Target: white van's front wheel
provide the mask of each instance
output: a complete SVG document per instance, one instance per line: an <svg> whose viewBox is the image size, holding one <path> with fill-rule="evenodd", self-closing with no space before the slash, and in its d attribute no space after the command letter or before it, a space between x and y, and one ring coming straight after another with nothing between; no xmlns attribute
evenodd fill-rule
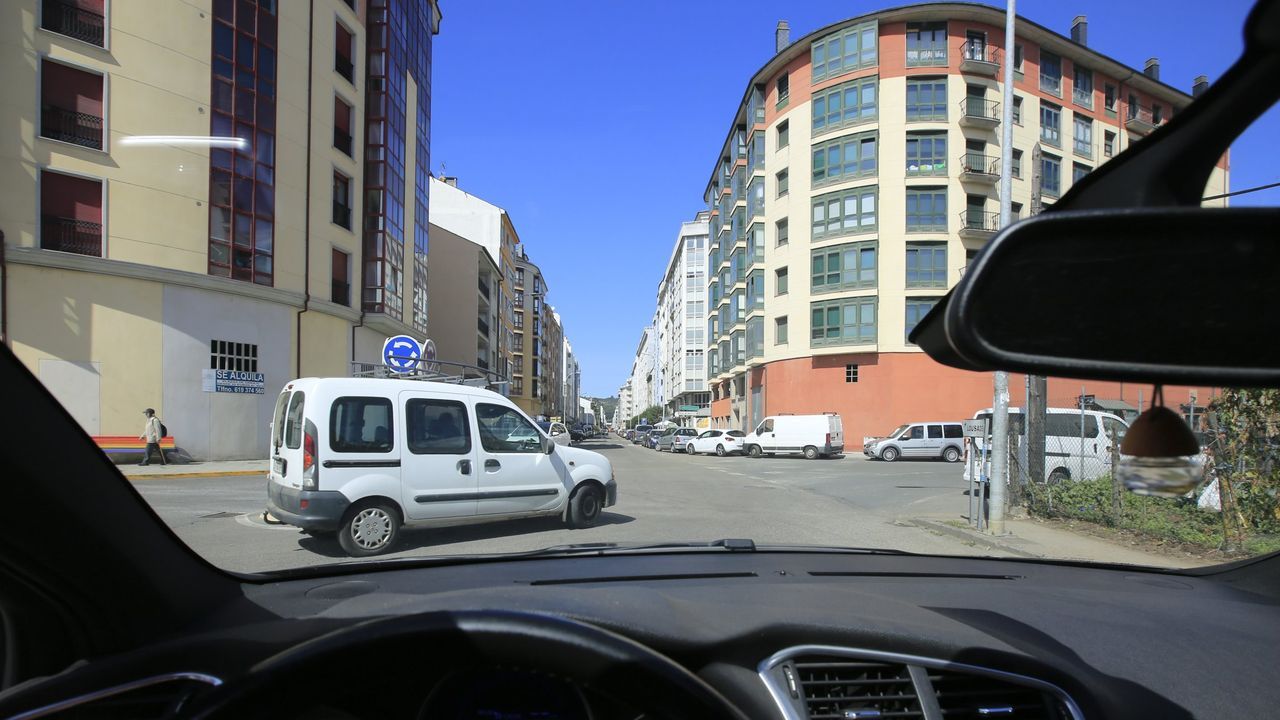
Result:
<svg viewBox="0 0 1280 720"><path fill-rule="evenodd" d="M398 536L400 523L397 511L386 503L375 501L369 503L355 506L349 510L338 533L339 542L345 552L354 557L364 557L376 555L386 552L393 546Z"/></svg>
<svg viewBox="0 0 1280 720"><path fill-rule="evenodd" d="M579 487L570 499L569 514L569 525L574 528L587 528L595 526L598 522L603 510L604 498L602 490L593 483L585 483Z"/></svg>
<svg viewBox="0 0 1280 720"><path fill-rule="evenodd" d="M897 460L899 456L899 451L894 447L890 446L885 448L881 453L881 459L886 462L893 462Z"/></svg>

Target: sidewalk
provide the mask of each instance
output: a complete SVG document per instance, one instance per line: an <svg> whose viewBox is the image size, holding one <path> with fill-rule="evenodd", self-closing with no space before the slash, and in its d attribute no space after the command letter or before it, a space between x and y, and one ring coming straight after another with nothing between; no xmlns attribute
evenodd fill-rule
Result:
<svg viewBox="0 0 1280 720"><path fill-rule="evenodd" d="M961 521L958 525L952 517L916 517L908 521L925 530L958 539L977 547L1000 551L1021 557L1139 565L1170 568L1196 567L1213 563L1189 558L1153 553L1101 538L1069 531L1032 519L1007 519L1005 523L1007 534L999 537L981 533Z"/></svg>
<svg viewBox="0 0 1280 720"><path fill-rule="evenodd" d="M234 461L193 462L182 464L172 463L165 466L153 461L150 465L122 464L117 467L129 480L141 480L171 478L201 478L231 476L258 475L265 476L267 472L267 460L242 460Z"/></svg>

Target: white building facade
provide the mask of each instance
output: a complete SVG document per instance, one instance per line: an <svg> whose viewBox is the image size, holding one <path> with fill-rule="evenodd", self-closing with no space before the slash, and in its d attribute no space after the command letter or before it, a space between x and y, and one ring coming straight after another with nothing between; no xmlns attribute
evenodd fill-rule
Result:
<svg viewBox="0 0 1280 720"><path fill-rule="evenodd" d="M705 353L707 270L709 223L709 211L702 211L692 220L682 224L663 278L658 287L656 312L654 326L657 334L656 373L658 380L655 403L663 406L665 417L677 419L682 425L694 426L697 417L710 417L710 395L707 384Z"/></svg>

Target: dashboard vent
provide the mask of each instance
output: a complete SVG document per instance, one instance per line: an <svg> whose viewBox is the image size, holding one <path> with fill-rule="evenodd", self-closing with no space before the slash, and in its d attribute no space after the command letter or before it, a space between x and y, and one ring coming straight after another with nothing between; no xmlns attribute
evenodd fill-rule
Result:
<svg viewBox="0 0 1280 720"><path fill-rule="evenodd" d="M949 720L1008 718L1020 720L1067 720L1072 717L1058 698L1046 691L987 676L930 669L929 674L942 715Z"/></svg>
<svg viewBox="0 0 1280 720"><path fill-rule="evenodd" d="M810 720L844 719L861 717L892 718L923 718L923 712L908 668L903 664L862 661L840 658L801 657L795 660L793 664Z"/></svg>
<svg viewBox="0 0 1280 720"><path fill-rule="evenodd" d="M133 720L164 720L177 717L187 709L191 700L198 694L209 689L211 680L179 676L140 682L92 694L64 704L31 713L19 715L18 718L34 718L90 720L125 718Z"/></svg>

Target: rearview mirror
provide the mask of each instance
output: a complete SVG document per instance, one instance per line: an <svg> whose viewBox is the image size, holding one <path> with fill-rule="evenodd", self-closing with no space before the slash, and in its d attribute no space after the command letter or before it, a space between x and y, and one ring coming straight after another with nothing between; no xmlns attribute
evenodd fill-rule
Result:
<svg viewBox="0 0 1280 720"><path fill-rule="evenodd" d="M998 369L1081 378L1188 384L1280 385L1280 360L1272 340L1280 334L1280 312L1274 311L1277 270L1280 266L1280 211L1269 208L1215 209L1169 207L1128 210L1056 212L1019 222L1002 231L969 266L961 282L917 327L910 338L937 360L966 369Z"/></svg>
<svg viewBox="0 0 1280 720"><path fill-rule="evenodd" d="M542 450L544 454L549 455L553 453L556 446L554 442L548 438L543 437L541 442L542 444Z"/></svg>

